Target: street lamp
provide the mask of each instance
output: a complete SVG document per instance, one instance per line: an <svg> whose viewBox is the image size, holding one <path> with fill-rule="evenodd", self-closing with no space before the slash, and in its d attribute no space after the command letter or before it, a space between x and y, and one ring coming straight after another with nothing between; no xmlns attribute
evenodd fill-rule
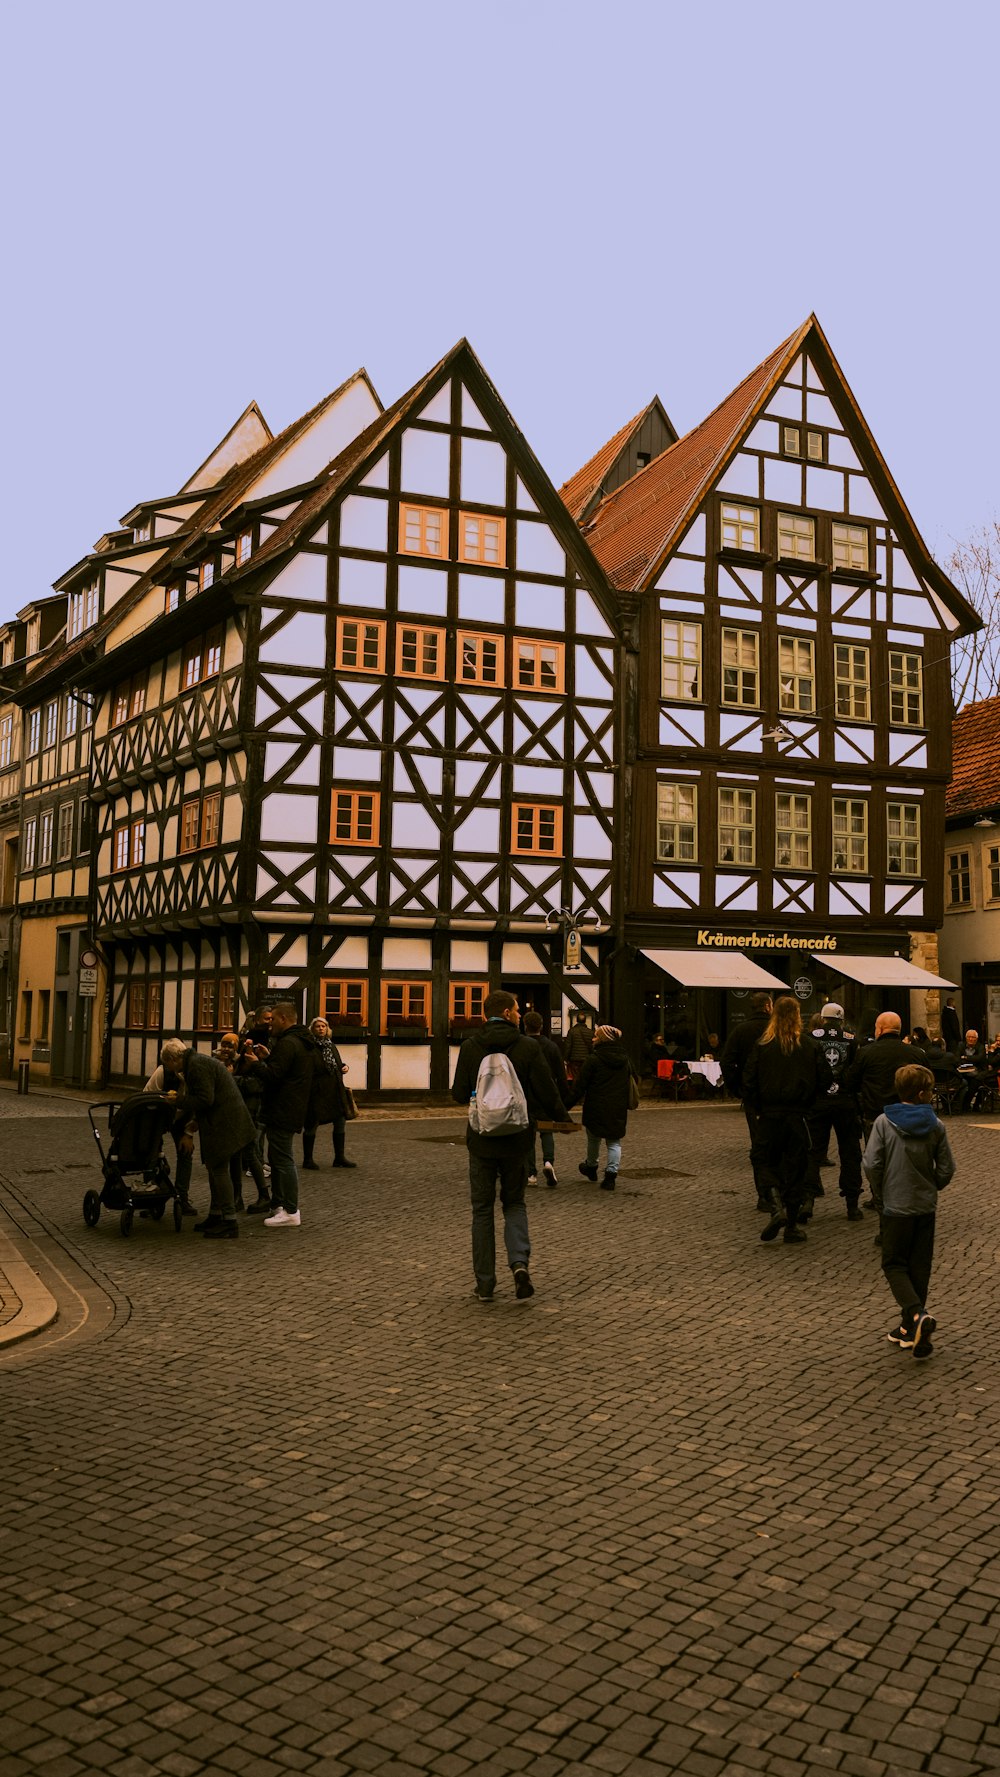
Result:
<svg viewBox="0 0 1000 1777"><path fill-rule="evenodd" d="M546 910L545 919L546 931L550 933L558 929L563 931L564 941L563 968L566 972L578 970L583 966L581 925L587 917L593 917L595 926L598 922L596 916L586 916L575 914L568 906L558 910L551 908Z"/></svg>

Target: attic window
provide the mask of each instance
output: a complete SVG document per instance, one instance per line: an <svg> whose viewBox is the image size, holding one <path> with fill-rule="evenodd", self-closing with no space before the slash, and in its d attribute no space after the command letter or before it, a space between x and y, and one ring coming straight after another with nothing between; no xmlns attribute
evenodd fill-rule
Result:
<svg viewBox="0 0 1000 1777"><path fill-rule="evenodd" d="M241 566L249 559L252 551L252 534L249 530L238 535L236 551L236 565Z"/></svg>
<svg viewBox="0 0 1000 1777"><path fill-rule="evenodd" d="M826 453L825 434L821 431L810 429L804 431L800 426L785 424L782 428L782 451L785 456L800 457L804 454L809 461L821 463L825 461Z"/></svg>
<svg viewBox="0 0 1000 1777"><path fill-rule="evenodd" d="M647 451L639 451L636 458L637 468L641 470L647 466L651 460L651 453Z"/></svg>
<svg viewBox="0 0 1000 1777"><path fill-rule="evenodd" d="M133 534L134 542L138 543L150 540L152 527L151 520L148 518L135 527Z"/></svg>

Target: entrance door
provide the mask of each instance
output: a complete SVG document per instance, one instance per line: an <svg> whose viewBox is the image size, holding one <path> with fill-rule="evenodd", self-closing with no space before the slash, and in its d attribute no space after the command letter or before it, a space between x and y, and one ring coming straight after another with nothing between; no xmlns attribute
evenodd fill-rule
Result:
<svg viewBox="0 0 1000 1777"><path fill-rule="evenodd" d="M551 985L548 979L539 977L524 981L510 980L502 980L502 988L516 996L520 1015L522 1020L526 1012L533 1010L541 1014L546 1032L549 1028L549 1023L551 1000Z"/></svg>

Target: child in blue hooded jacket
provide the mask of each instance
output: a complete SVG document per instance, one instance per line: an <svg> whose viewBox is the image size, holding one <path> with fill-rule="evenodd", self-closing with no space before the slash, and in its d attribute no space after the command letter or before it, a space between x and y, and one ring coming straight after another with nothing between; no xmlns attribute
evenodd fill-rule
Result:
<svg viewBox="0 0 1000 1777"><path fill-rule="evenodd" d="M900 1102L887 1105L875 1122L862 1160L880 1216L882 1269L902 1315L886 1337L921 1361L932 1356L931 1335L936 1331L936 1320L926 1309L934 1246L938 1192L954 1177L955 1165L944 1127L932 1109L934 1081L930 1070L917 1064L898 1068L893 1082Z"/></svg>

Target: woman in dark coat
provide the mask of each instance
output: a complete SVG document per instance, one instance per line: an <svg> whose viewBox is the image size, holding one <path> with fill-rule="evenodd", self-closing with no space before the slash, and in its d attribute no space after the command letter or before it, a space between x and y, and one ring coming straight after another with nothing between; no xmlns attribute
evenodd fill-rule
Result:
<svg viewBox="0 0 1000 1777"><path fill-rule="evenodd" d="M629 1089L632 1072L620 1029L609 1025L599 1025L595 1031L591 1053L576 1078L566 1102L571 1107L583 1100L583 1122L587 1137L587 1155L579 1170L583 1176L596 1183L601 1140L606 1142L606 1168L600 1189L611 1191L615 1189L621 1157L622 1141L626 1133L629 1105Z"/></svg>
<svg viewBox="0 0 1000 1777"><path fill-rule="evenodd" d="M314 1157L314 1145L319 1125L332 1124L334 1158L333 1167L353 1169L356 1165L345 1156L347 1097L343 1077L347 1069L336 1046L332 1041L328 1022L320 1016L310 1023L309 1030L318 1047L313 1084L303 1133L304 1169L319 1169Z"/></svg>
<svg viewBox="0 0 1000 1777"><path fill-rule="evenodd" d="M810 1146L806 1117L817 1098L826 1093L834 1078L818 1043L803 1034L799 1001L786 994L776 1000L768 1025L750 1052L743 1073L743 1098L757 1114L757 1128L750 1154L756 1171L762 1165L778 1175L781 1203L761 1233L761 1240L772 1241L783 1227L785 1243L805 1241L805 1231L797 1226L806 1192L807 1169Z"/></svg>

